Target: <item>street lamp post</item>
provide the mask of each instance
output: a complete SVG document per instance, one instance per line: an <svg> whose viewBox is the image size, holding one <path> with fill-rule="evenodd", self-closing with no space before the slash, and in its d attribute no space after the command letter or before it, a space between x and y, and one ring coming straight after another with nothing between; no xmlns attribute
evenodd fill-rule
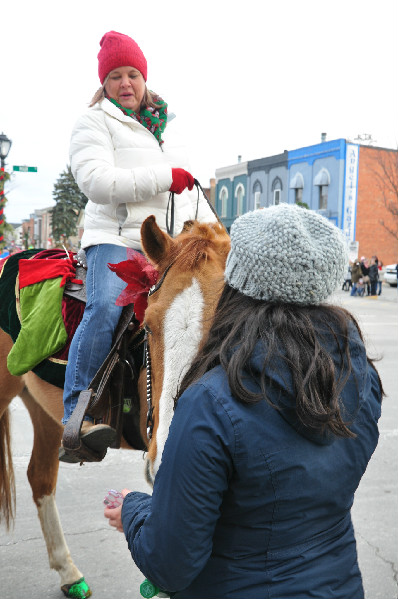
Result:
<svg viewBox="0 0 398 599"><path fill-rule="evenodd" d="M4 190L5 168L5 161L11 148L12 142L4 133L0 133L0 158L1 162L0 177L0 227L4 226L4 205L5 201ZM4 241L4 235L0 229L0 245L3 245Z"/></svg>
<svg viewBox="0 0 398 599"><path fill-rule="evenodd" d="M1 169L4 170L5 164L5 160L7 157L11 147L12 143L12 142L4 133L0 133L0 153L1 165Z"/></svg>

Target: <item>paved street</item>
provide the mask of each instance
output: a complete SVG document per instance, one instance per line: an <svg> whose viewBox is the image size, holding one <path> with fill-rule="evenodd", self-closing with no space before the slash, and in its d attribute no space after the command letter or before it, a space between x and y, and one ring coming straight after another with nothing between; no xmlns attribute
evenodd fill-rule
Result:
<svg viewBox="0 0 398 599"><path fill-rule="evenodd" d="M398 537L397 511L398 503L397 465L398 447L398 389L396 384L398 363L398 318L397 289L387 287L377 300L365 298L351 298L348 293L338 292L335 299L356 315L364 332L371 355L383 358L378 364L386 393L380 425L380 442L357 493L353 513L360 561L367 599L397 599L398 579L397 541ZM73 559L85 576L93 592L93 599L139 599L139 583L143 577L132 562L123 536L107 526L102 514L102 499L107 489L127 487L137 490L149 491L143 475L142 452L111 451L103 464L91 464L80 467L75 465L61 464L57 496L57 501L66 537ZM12 404L14 461L17 489L17 518L14 530L9 534L0 529L0 599L62 599L58 575L49 569L46 551L26 475L32 441L32 431L29 418L20 400L16 399Z"/></svg>

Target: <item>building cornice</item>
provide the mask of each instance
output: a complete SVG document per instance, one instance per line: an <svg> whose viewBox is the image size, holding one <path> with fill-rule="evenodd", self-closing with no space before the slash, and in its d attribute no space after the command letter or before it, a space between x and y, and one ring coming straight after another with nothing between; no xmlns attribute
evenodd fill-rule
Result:
<svg viewBox="0 0 398 599"><path fill-rule="evenodd" d="M215 170L216 182L220 180L229 178L232 181L236 177L242 175L248 175L248 161L244 162L241 162L234 165L229 166L220 168Z"/></svg>

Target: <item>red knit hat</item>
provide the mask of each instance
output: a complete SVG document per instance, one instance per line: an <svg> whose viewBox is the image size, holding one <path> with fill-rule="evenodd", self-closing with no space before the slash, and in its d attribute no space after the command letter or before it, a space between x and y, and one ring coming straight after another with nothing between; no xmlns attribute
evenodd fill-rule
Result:
<svg viewBox="0 0 398 599"><path fill-rule="evenodd" d="M110 31L103 36L100 42L101 49L98 54L98 74L102 85L107 75L114 69L124 66L130 66L135 68L140 71L143 76L145 81L147 80L147 62L145 57L138 45L133 39L126 35L114 31Z"/></svg>

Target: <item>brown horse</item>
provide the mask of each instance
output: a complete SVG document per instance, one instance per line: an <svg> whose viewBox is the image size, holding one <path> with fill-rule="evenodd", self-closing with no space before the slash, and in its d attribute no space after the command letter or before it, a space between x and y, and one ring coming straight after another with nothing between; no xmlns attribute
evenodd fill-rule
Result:
<svg viewBox="0 0 398 599"><path fill-rule="evenodd" d="M150 376L152 425L151 440L147 439L147 409L146 376L144 370L140 377L141 433L148 446L146 473L148 480L153 481L159 466L173 411L173 397L179 381L199 347L210 326L215 306L222 288L225 262L229 247L229 236L220 224L187 223L182 233L174 239L163 233L156 224L155 217L148 217L142 227L142 244L147 257L159 272L159 282L149 297L145 320L151 364ZM63 429L60 423L63 413L62 390L44 381L31 372L19 377L12 376L7 369L7 356L12 346L11 338L0 329L0 514L8 528L13 519L15 510L15 494L9 423L9 404L17 395L21 397L31 417L34 433L34 442L28 470L28 475L47 548L50 566L60 574L62 592L67 596L89 597L91 593L81 573L72 560L63 532L55 500L55 494L59 463L58 455ZM128 446L122 439L122 447Z"/></svg>

